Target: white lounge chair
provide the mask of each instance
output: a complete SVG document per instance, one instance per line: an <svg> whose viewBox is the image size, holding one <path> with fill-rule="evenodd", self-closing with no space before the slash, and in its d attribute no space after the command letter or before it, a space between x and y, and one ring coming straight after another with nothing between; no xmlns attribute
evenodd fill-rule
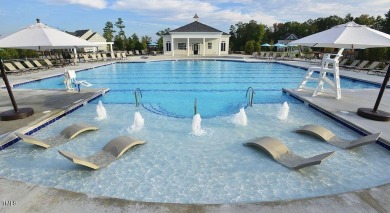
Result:
<svg viewBox="0 0 390 213"><path fill-rule="evenodd" d="M60 145L74 138L80 134L86 131L97 130L98 128L94 126L84 123L76 123L65 128L59 135L45 139L46 140L40 140L28 135L26 135L19 133L15 133L21 140L27 143L39 146L45 148L49 148L51 147Z"/></svg>
<svg viewBox="0 0 390 213"><path fill-rule="evenodd" d="M299 169L310 166L319 164L325 159L332 155L335 152L329 152L321 154L308 158L302 157L290 152L287 146L278 139L270 137L263 137L259 138L255 138L244 143L244 145L253 146L259 148L267 153L275 160L284 166L291 169Z"/></svg>
<svg viewBox="0 0 390 213"><path fill-rule="evenodd" d="M145 141L138 140L127 136L120 136L113 139L105 145L101 151L93 155L86 158L80 157L76 155L69 152L57 150L60 154L74 163L90 168L95 169L99 169L107 166L118 158L129 149L134 146L142 144L145 144Z"/></svg>

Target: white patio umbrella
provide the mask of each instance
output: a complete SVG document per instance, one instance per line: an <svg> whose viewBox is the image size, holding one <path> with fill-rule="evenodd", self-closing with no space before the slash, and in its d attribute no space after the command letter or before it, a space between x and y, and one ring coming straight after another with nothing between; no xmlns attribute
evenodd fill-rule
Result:
<svg viewBox="0 0 390 213"><path fill-rule="evenodd" d="M324 47L339 48L360 49L380 47L390 47L390 35L370 28L364 25L359 25L352 21L345 24L339 25L332 28L309 36L290 42L290 45L298 45L314 47Z"/></svg>
<svg viewBox="0 0 390 213"><path fill-rule="evenodd" d="M1 37L0 42L0 48L5 48L28 49L38 50L59 49L79 48L86 47L97 47L98 45L80 38L74 36L67 33L48 26L44 24L40 23L39 19L37 19L37 23L22 29L10 35Z"/></svg>
<svg viewBox="0 0 390 213"><path fill-rule="evenodd" d="M85 47L92 47L99 46L92 43L56 29L47 26L43 24L37 18L37 23L30 26L22 29L14 33L7 36L2 36L0 40L0 48L32 49L35 50L60 49L76 48ZM0 120L13 120L25 118L32 115L35 111L31 108L18 108L15 100L3 66L3 62L4 61L0 60L0 64L1 76L6 85L7 90L11 100L14 110L11 110L0 113Z"/></svg>
<svg viewBox="0 0 390 213"><path fill-rule="evenodd" d="M330 29L290 42L290 44L314 47L323 47L340 48L359 49L385 47L390 47L390 35L370 28L364 25L359 25L354 22L348 22L348 23L336 26ZM359 108L357 114L363 117L374 120L385 121L390 121L390 113L378 110L379 105L385 89L390 77L390 67L386 74L376 101L375 105L373 109L367 108Z"/></svg>

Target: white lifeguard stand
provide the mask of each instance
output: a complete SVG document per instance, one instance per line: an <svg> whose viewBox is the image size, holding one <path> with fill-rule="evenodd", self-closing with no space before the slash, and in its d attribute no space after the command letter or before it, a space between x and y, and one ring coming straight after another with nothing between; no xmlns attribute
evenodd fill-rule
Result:
<svg viewBox="0 0 390 213"><path fill-rule="evenodd" d="M77 89L72 86L73 83L77 87L78 92L80 92L80 85L82 85L88 87L92 86L93 85L84 80L77 80L76 78L76 74L74 70L70 70L66 69L64 73L64 77L65 77L64 83L66 87L67 91L75 91L73 90Z"/></svg>
<svg viewBox="0 0 390 213"><path fill-rule="evenodd" d="M329 94L334 95L336 99L341 99L341 92L339 72L339 59L342 55L341 54L344 50L342 47L337 54L325 54L323 58L321 63L321 67L310 67L307 72L305 76L297 90L297 91L308 90L312 90L314 91L312 96L316 96L320 94L325 94L325 93ZM307 81L318 81L316 88L311 88L306 86ZM324 85L325 83L329 85L331 89L330 93L324 90ZM327 73L333 73L333 81L327 77ZM312 77L314 72L319 72L319 78Z"/></svg>

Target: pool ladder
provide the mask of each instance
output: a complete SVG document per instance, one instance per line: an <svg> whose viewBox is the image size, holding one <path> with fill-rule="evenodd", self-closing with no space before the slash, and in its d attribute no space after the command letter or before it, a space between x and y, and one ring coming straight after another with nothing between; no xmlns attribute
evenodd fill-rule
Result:
<svg viewBox="0 0 390 213"><path fill-rule="evenodd" d="M253 99L255 94L256 94L254 89L252 87L248 87L246 94L246 98L249 97L249 106L251 106L252 108L253 104Z"/></svg>
<svg viewBox="0 0 390 213"><path fill-rule="evenodd" d="M196 115L198 113L197 108L197 100L195 97L194 106L194 115Z"/></svg>
<svg viewBox="0 0 390 213"><path fill-rule="evenodd" d="M139 107L140 102L142 97L142 93L140 89L138 88L137 87L134 91L134 92L136 107Z"/></svg>

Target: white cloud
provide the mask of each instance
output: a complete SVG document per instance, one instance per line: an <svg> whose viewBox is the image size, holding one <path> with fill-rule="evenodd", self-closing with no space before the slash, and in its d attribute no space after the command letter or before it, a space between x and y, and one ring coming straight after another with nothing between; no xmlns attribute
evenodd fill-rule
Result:
<svg viewBox="0 0 390 213"><path fill-rule="evenodd" d="M80 5L92 8L98 9L102 9L106 8L108 4L106 0L44 0L42 1L48 4L73 4Z"/></svg>

